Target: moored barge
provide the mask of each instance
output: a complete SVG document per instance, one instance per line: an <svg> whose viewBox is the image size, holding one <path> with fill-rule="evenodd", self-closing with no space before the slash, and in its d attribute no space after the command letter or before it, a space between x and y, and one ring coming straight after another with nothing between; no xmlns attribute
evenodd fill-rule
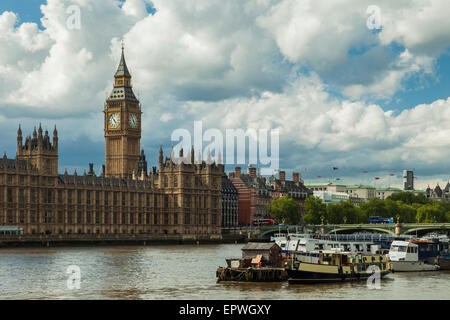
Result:
<svg viewBox="0 0 450 320"><path fill-rule="evenodd" d="M369 254L363 254L335 251L337 250L325 250L323 251L301 252L295 252L287 262L286 270L288 275L288 280L290 284L303 283L319 283L332 282L355 281L366 279L370 277L374 272L378 272L381 279L390 272L389 267L389 262L385 255Z"/></svg>

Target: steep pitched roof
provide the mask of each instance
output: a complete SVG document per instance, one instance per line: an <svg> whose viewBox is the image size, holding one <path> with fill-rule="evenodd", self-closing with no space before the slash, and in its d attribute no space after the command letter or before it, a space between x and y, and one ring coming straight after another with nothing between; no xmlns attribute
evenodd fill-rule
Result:
<svg viewBox="0 0 450 320"><path fill-rule="evenodd" d="M121 59L118 68L115 74L116 77L121 77L123 76L127 77L131 77L131 75L127 67L124 55L124 49L122 46L122 50Z"/></svg>
<svg viewBox="0 0 450 320"><path fill-rule="evenodd" d="M434 190L434 191L440 198L442 195L442 190L439 185L437 185Z"/></svg>
<svg viewBox="0 0 450 320"><path fill-rule="evenodd" d="M277 246L278 246L276 243L272 242L266 243L262 243L250 242L246 244L241 250L270 250L272 247Z"/></svg>
<svg viewBox="0 0 450 320"><path fill-rule="evenodd" d="M221 183L222 181L222 193L236 193L238 192L231 180L225 175L223 175L222 178Z"/></svg>
<svg viewBox="0 0 450 320"><path fill-rule="evenodd" d="M252 178L250 175L241 175L240 177L241 179L248 188L252 188L265 189L265 190L269 191L271 190L269 186L266 185L263 181L261 177Z"/></svg>
<svg viewBox="0 0 450 320"><path fill-rule="evenodd" d="M449 181L444 189L444 192L448 193L449 191L450 193L450 181Z"/></svg>
<svg viewBox="0 0 450 320"><path fill-rule="evenodd" d="M305 186L303 183L297 182L296 182L289 180L282 181L273 177L271 177L270 182L271 184L275 184L279 185L282 192L301 192L306 193L313 194L313 191Z"/></svg>

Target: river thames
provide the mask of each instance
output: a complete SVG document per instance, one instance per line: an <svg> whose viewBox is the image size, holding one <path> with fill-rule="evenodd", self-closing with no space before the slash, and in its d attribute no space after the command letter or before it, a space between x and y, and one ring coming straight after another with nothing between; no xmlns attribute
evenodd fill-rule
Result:
<svg viewBox="0 0 450 320"><path fill-rule="evenodd" d="M285 299L289 300L308 299L375 299L379 300L392 299L428 299L433 300L450 299L450 271L440 271L390 274L382 280L380 289L369 289L365 282L307 285L290 285L286 282L282 283L217 283L215 275L217 266L226 266L225 257L240 257L243 244L222 244L218 245L184 245L84 247L16 248L0 248L0 299L169 299L173 300L188 299L251 300L260 299ZM72 265L79 266L81 273L80 289L69 289L67 283L68 277L67 268Z"/></svg>

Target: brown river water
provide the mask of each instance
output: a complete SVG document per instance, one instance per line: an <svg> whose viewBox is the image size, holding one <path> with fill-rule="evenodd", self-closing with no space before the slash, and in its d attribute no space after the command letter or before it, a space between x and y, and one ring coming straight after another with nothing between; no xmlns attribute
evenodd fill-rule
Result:
<svg viewBox="0 0 450 320"><path fill-rule="evenodd" d="M307 285L290 285L286 282L282 283L244 283L216 282L215 274L217 267L226 265L225 258L232 257L240 257L243 244L221 244L219 245L177 245L143 246L19 248L0 248L0 299L149 299L153 300L166 299L174 300L185 299L217 299L221 300L270 299L283 300L320 299L374 299L378 300L401 299L428 299L433 300L450 299L450 271L402 273L390 274L381 280L379 289L369 289L365 282ZM69 288L67 268L72 265L78 266L80 271L80 288Z"/></svg>

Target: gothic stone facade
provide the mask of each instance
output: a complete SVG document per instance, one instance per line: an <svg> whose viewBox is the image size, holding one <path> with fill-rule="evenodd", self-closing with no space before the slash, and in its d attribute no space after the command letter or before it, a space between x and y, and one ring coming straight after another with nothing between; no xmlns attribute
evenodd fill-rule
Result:
<svg viewBox="0 0 450 320"><path fill-rule="evenodd" d="M238 225L238 192L229 178L225 174L222 177L222 227L226 228L229 227L237 227Z"/></svg>
<svg viewBox="0 0 450 320"><path fill-rule="evenodd" d="M428 186L426 190L426 196L431 199L435 201L445 201L450 202L450 180L445 187L443 190L438 183L434 189L432 189Z"/></svg>
<svg viewBox="0 0 450 320"><path fill-rule="evenodd" d="M97 176L94 172L92 163L89 173L68 175L67 171L63 174L58 174L58 134L55 126L52 143L47 132L43 133L41 127L23 141L21 129L19 125L16 159L8 159L5 155L0 161L0 225L22 227L25 234L179 234L219 236L221 221L221 180L224 173L223 165L201 161L194 162L194 149L185 159L181 149L179 157L164 158L162 147L159 152L159 168L154 167L148 174L144 152L140 150L141 120L140 106L131 89L131 77L128 71L122 50L122 56L115 78L114 89L104 108L105 120L105 164L102 174Z"/></svg>

